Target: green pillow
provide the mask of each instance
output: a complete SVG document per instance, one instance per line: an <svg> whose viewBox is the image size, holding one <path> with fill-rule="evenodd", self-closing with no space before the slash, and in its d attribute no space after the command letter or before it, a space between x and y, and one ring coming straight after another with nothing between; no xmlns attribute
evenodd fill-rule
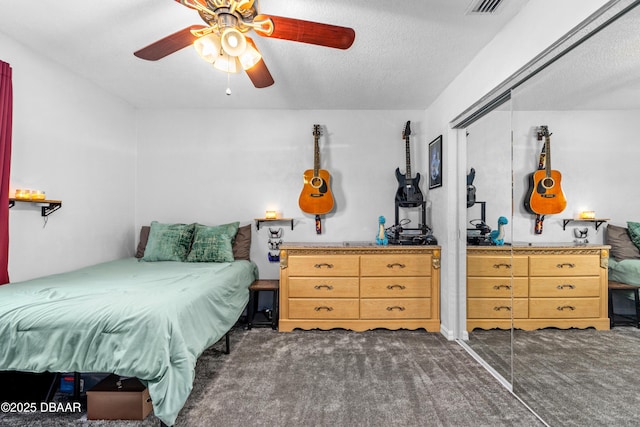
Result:
<svg viewBox="0 0 640 427"><path fill-rule="evenodd" d="M187 262L230 262L234 261L232 242L235 237L238 230L239 222L232 223L213 227L196 224L194 239L189 253L187 257Z"/></svg>
<svg viewBox="0 0 640 427"><path fill-rule="evenodd" d="M634 222L627 222L628 228L628 232L634 245L640 249L640 223Z"/></svg>
<svg viewBox="0 0 640 427"><path fill-rule="evenodd" d="M148 241L142 259L144 261L185 261L189 252L195 228L195 224L164 224L153 221L150 228Z"/></svg>

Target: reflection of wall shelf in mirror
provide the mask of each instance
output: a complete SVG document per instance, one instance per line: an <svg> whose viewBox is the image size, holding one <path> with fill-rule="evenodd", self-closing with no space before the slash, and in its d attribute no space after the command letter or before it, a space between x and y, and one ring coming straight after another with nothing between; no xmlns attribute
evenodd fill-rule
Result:
<svg viewBox="0 0 640 427"><path fill-rule="evenodd" d="M294 222L293 218L255 218L256 226L258 231L260 228L260 224L263 222L290 222L291 230L295 229L294 228Z"/></svg>
<svg viewBox="0 0 640 427"><path fill-rule="evenodd" d="M591 222L595 223L595 230L597 231L600 226L601 225L609 220L609 218L573 218L569 219L563 219L563 230L565 230L567 225L571 222Z"/></svg>
<svg viewBox="0 0 640 427"><path fill-rule="evenodd" d="M41 216L45 217L56 211L61 208L62 202L59 200L51 200L45 199L41 200L23 199L9 198L9 208L12 208L16 202L27 203L31 203L41 207Z"/></svg>

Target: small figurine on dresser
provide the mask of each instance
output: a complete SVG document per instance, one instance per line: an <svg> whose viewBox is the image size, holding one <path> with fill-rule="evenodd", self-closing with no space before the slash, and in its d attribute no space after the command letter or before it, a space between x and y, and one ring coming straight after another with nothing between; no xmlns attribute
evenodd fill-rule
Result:
<svg viewBox="0 0 640 427"><path fill-rule="evenodd" d="M504 245L504 225L508 224L507 217L501 216L498 220L498 226L497 230L491 230L490 236L492 243L498 246Z"/></svg>
<svg viewBox="0 0 640 427"><path fill-rule="evenodd" d="M386 220L384 216L379 216L379 229L378 234L376 239L376 243L379 245L387 245L388 243L388 239L384 227Z"/></svg>

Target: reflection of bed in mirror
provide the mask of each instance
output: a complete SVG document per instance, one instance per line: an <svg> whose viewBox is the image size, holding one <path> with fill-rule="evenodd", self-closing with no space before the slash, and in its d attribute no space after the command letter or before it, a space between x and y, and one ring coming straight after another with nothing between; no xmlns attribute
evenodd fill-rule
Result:
<svg viewBox="0 0 640 427"><path fill-rule="evenodd" d="M571 47L571 51L555 57L522 82L513 85L506 111L495 110L473 123L468 136L467 171L471 165L480 173L472 142L478 138L478 129L490 130L506 124L514 136L506 144L503 137L480 148L485 151L507 153L511 156L508 181L514 186L501 194L513 210L511 225L512 241L566 243L573 242L575 236L572 224L563 230L562 219L574 218L583 210L592 210L609 219L607 225L599 228L587 224L589 242L603 251L611 244L611 255L599 255L609 280L621 281L619 268L632 263L612 256L615 250L607 235L618 224L625 226L628 221L639 221L640 201L629 175L635 169L638 150L636 122L640 109L640 35L640 8L637 2L618 2L620 14L603 28L596 25L589 27L594 34ZM554 426L635 425L640 417L640 367L637 363L640 352L640 330L634 326L615 326L609 330L601 322L608 319L608 311L602 312L603 296L597 304L600 311L598 325L579 324L541 325L535 328L501 329L511 323L511 317L480 327L468 318L469 346L489 365L511 381L513 391L546 422ZM532 219L522 206L522 198L527 188L527 175L531 173L540 148L532 133L538 125L548 125L554 134L554 167L563 172L563 185L568 203L566 211L558 215L547 215L544 224L544 233L540 236L534 235ZM514 326L519 324L517 300L522 297L515 281L512 294L503 297L510 302L513 296ZM600 281L600 296L607 287L607 281ZM528 317L532 314L531 294L529 294ZM635 280L626 275L622 283ZM465 303L473 296L466 294ZM473 307L467 303L467 313ZM467 256L475 249L467 249Z"/></svg>

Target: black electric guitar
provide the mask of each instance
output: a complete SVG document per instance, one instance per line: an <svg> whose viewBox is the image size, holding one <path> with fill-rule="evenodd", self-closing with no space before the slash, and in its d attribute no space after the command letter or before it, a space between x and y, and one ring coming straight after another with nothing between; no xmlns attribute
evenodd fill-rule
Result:
<svg viewBox="0 0 640 427"><path fill-rule="evenodd" d="M416 178L411 178L410 140L411 129L410 128L410 121L407 121L402 135L406 145L406 174L402 175L397 167L395 172L399 185L396 195L396 201L400 203L403 206L408 206L412 207L421 205L424 201L422 192L419 187L420 175L418 172L415 177Z"/></svg>

